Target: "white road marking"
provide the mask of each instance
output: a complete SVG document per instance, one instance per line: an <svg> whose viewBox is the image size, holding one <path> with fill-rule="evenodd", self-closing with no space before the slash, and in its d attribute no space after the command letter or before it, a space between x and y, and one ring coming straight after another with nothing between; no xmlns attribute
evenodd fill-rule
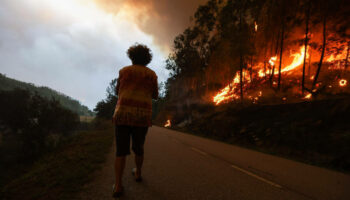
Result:
<svg viewBox="0 0 350 200"><path fill-rule="evenodd" d="M198 153L203 154L201 155L207 156L208 154L196 148L192 147L191 148L192 150L197 152Z"/></svg>
<svg viewBox="0 0 350 200"><path fill-rule="evenodd" d="M278 184L261 177L253 173L239 167L231 164L231 167L248 175L252 177L268 184L278 188L282 188L282 186ZM207 153L200 150L194 147L191 147L192 150L205 156L209 156L208 155ZM180 142L176 139L172 138L173 141L178 143Z"/></svg>
<svg viewBox="0 0 350 200"><path fill-rule="evenodd" d="M259 180L271 185L278 188L282 188L283 187L273 182L263 178L248 171L234 165L231 165L231 167L244 173Z"/></svg>

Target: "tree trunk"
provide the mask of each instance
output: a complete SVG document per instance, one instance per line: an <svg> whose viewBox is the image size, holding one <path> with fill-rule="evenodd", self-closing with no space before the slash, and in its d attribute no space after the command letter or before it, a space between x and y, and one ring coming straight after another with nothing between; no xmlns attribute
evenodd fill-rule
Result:
<svg viewBox="0 0 350 200"><path fill-rule="evenodd" d="M241 101L243 104L243 59L242 46L242 42L240 39L240 51L239 49L240 53L240 91ZM240 37L242 37L242 3L240 0L240 7L239 11L240 15L239 24L239 29Z"/></svg>
<svg viewBox="0 0 350 200"><path fill-rule="evenodd" d="M270 86L273 87L273 79L275 71L275 65L276 65L275 63L272 67L271 73L270 76ZM276 41L277 41L276 45L275 54L277 56L279 45L280 35L280 31L278 31L278 36Z"/></svg>
<svg viewBox="0 0 350 200"><path fill-rule="evenodd" d="M310 7L310 0L308 3L308 6L306 10L306 24L305 35L304 48L305 46L304 55L303 67L302 80L302 95L304 95L305 87L305 76L306 60L307 53L308 41L309 23Z"/></svg>
<svg viewBox="0 0 350 200"><path fill-rule="evenodd" d="M241 52L240 54L240 92L241 100L243 103L243 57Z"/></svg>
<svg viewBox="0 0 350 200"><path fill-rule="evenodd" d="M266 43L267 45L267 41L264 46L265 46L264 59L264 78L266 81L267 75L266 77L267 73L266 75L267 68L266 70L267 59L266 61L267 57L267 48L268 50Z"/></svg>
<svg viewBox="0 0 350 200"><path fill-rule="evenodd" d="M266 67L267 62L266 61L266 57L265 55L264 64L264 77L265 81L267 76L266 75L267 70Z"/></svg>
<svg viewBox="0 0 350 200"><path fill-rule="evenodd" d="M312 91L315 88L319 74L321 69L324 56L325 49L326 45L326 14L324 15L323 26L323 44L322 51L319 64L318 65L317 71L315 76L314 79L312 87Z"/></svg>
<svg viewBox="0 0 350 200"><path fill-rule="evenodd" d="M253 79L253 56L251 56L250 63L250 72L249 70L250 74L250 80L252 83Z"/></svg>
<svg viewBox="0 0 350 200"><path fill-rule="evenodd" d="M350 42L348 42L347 53L345 61L345 68L344 68L346 72L348 63L349 53L349 48Z"/></svg>
<svg viewBox="0 0 350 200"><path fill-rule="evenodd" d="M282 21L282 26L281 41L280 56L279 68L278 81L278 90L280 90L281 84L281 74L282 62L283 50L284 34L285 25L284 22L284 18Z"/></svg>
<svg viewBox="0 0 350 200"><path fill-rule="evenodd" d="M308 63L309 61L308 66L308 76L310 76L311 72L311 64L312 50L310 46L309 53L309 59Z"/></svg>

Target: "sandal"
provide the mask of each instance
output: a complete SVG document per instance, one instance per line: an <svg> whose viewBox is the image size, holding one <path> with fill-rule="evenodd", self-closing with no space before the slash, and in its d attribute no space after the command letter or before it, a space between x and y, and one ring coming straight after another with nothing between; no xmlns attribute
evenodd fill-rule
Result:
<svg viewBox="0 0 350 200"><path fill-rule="evenodd" d="M122 187L121 186L121 190L117 192L116 189L115 183L114 185L113 183L112 190L112 197L114 198L118 198L122 196L124 192L124 188Z"/></svg>
<svg viewBox="0 0 350 200"><path fill-rule="evenodd" d="M135 178L135 181L138 182L142 182L142 180L143 180L141 176L137 178L136 177L136 168L133 168L132 170L132 174Z"/></svg>

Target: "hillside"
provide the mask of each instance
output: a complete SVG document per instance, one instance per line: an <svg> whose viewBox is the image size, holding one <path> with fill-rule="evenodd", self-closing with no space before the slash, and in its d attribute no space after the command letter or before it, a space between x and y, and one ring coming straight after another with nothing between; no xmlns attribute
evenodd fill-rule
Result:
<svg viewBox="0 0 350 200"><path fill-rule="evenodd" d="M172 128L178 129L229 143L255 149L261 151L278 155L321 166L348 172L350 171L350 128L349 124L350 116L350 101L349 96L345 96L329 99L319 100L288 104L266 105L239 105L232 103L216 107L212 106L198 105L191 106L191 114L185 113L168 112L171 108L167 109L168 113L162 115L170 116ZM164 119L163 121L157 124L165 124ZM190 115L193 120L188 120Z"/></svg>
<svg viewBox="0 0 350 200"><path fill-rule="evenodd" d="M89 108L83 105L78 101L66 95L54 90L47 87L38 87L31 83L28 83L9 78L4 75L0 73L0 90L12 90L16 88L25 89L31 91L29 92L37 93L41 96L45 98L49 99L53 98L57 100L66 108L80 115L87 116L92 116L93 112L88 109Z"/></svg>

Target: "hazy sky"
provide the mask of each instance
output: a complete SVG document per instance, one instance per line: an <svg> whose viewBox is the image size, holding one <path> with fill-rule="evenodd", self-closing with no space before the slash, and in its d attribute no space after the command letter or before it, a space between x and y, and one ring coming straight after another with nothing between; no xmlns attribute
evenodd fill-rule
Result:
<svg viewBox="0 0 350 200"><path fill-rule="evenodd" d="M198 6L206 0L203 0L113 0L0 0L0 73L5 74L9 77L41 86L47 86L74 98L93 109L98 101L105 98L105 90L111 80L117 77L118 71L124 66L131 64L125 53L129 46L137 42L148 45L153 52L153 60L149 67L157 72L159 81L166 81L168 74L164 67L164 62L170 51L174 37L181 32L190 24L189 19Z"/></svg>

